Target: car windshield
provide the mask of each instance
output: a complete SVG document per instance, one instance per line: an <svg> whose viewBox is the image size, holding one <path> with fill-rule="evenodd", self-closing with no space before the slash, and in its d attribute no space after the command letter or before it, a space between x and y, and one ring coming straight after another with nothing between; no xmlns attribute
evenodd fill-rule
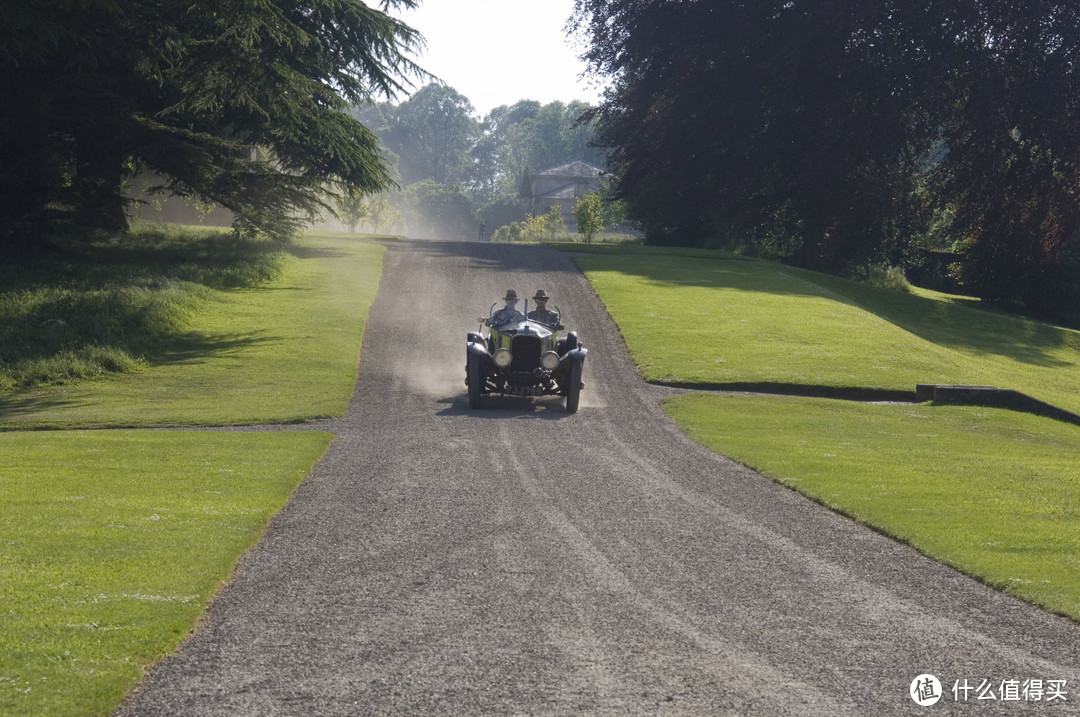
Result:
<svg viewBox="0 0 1080 717"><path fill-rule="evenodd" d="M490 320L489 322L491 326L499 326L524 321L526 317L526 313L529 309L527 299L502 299L493 303L490 310Z"/></svg>
<svg viewBox="0 0 1080 717"><path fill-rule="evenodd" d="M527 319L543 324L554 329L560 322L560 313L557 307L549 306L547 302L538 302L527 299L500 299L492 304L489 315L489 324L494 327L521 322Z"/></svg>

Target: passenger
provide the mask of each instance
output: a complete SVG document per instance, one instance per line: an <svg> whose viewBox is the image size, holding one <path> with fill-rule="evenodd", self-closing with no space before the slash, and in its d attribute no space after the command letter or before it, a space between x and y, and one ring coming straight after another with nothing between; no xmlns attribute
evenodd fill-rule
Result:
<svg viewBox="0 0 1080 717"><path fill-rule="evenodd" d="M490 323L492 326L496 326L523 321L525 318L523 314L516 309L518 298L515 290L509 289L506 293L504 300L506 303L504 307L498 310L491 316Z"/></svg>
<svg viewBox="0 0 1080 717"><path fill-rule="evenodd" d="M528 319L544 324L550 328L554 329L558 326L560 317L558 312L552 311L547 308L547 303L550 298L545 290L539 288L533 298L536 305L536 309L528 313Z"/></svg>

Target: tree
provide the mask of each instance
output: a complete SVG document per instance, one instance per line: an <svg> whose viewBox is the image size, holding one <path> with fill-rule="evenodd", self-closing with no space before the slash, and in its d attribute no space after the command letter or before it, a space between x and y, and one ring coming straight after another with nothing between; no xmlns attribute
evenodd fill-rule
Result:
<svg viewBox="0 0 1080 717"><path fill-rule="evenodd" d="M338 217L346 224L350 233L354 233L358 225L370 217L371 211L368 198L356 192L355 194L342 196L336 201L336 209Z"/></svg>
<svg viewBox="0 0 1080 717"><path fill-rule="evenodd" d="M543 215L544 221L544 232L549 241L554 239L555 235L567 233L567 229L561 208L557 205L552 205L549 209L547 213Z"/></svg>
<svg viewBox="0 0 1080 717"><path fill-rule="evenodd" d="M400 206L391 202L383 193L371 198L369 202L369 215L368 220L372 231L376 233L392 229L401 219L401 211Z"/></svg>
<svg viewBox="0 0 1080 717"><path fill-rule="evenodd" d="M518 222L512 222L498 228L492 235L491 241L496 242L504 242L508 243L518 241L522 239L524 235L524 231L522 225Z"/></svg>
<svg viewBox="0 0 1080 717"><path fill-rule="evenodd" d="M428 178L439 184L459 184L466 178L470 163L470 151L478 136L478 124L472 116L473 108L468 99L452 88L441 84L430 84L421 88L408 100L402 103L393 114L386 143L400 156L399 166L403 182L408 184Z"/></svg>
<svg viewBox="0 0 1080 717"><path fill-rule="evenodd" d="M0 34L5 51L0 59L0 223L7 234L57 211L87 226L123 231L126 226L122 181L134 172L147 167L163 177L162 191L216 201L235 212L239 228L258 228L280 236L288 236L306 217L328 208L327 199L348 191L375 192L391 183L374 134L343 111L378 92L390 96L403 89L401 77L421 72L408 56L421 42L416 32L384 12L389 7L413 7L413 0L385 0L382 12L355 0L275 0L254 4L239 0L169 0L117 3L110 0L59 0L55 2L15 4Z"/></svg>
<svg viewBox="0 0 1080 717"><path fill-rule="evenodd" d="M1080 9L1066 2L1008 4L1000 2L965 2L953 17L939 9L936 24L943 28L938 44L957 58L947 84L951 110L942 114L945 155L932 174L934 190L954 217L947 232L961 248L960 277L964 289L988 301L1051 316L1080 301L1080 205L1076 190L1080 183L1080 71L1074 60L1080 52Z"/></svg>
<svg viewBox="0 0 1080 717"><path fill-rule="evenodd" d="M528 214L523 222L521 222L522 232L522 237L530 239L538 239L546 235L547 231L547 223L545 215L534 215Z"/></svg>
<svg viewBox="0 0 1080 717"><path fill-rule="evenodd" d="M440 184L431 180L422 180L407 187L405 191L405 217L412 235L446 239L475 238L479 224L474 205L470 198L459 185Z"/></svg>
<svg viewBox="0 0 1080 717"><path fill-rule="evenodd" d="M590 192L579 199L573 210L577 223L577 232L583 236L585 243L590 244L595 235L603 231L603 203L599 194L595 192Z"/></svg>
<svg viewBox="0 0 1080 717"><path fill-rule="evenodd" d="M475 188L478 201L489 202L499 195L516 194L521 177L529 168L540 169L561 165L575 158L596 164L600 162L601 152L596 148L589 146L595 130L593 122L579 120L591 107L583 102L573 102L567 105L557 101L544 105L532 100L522 100L510 106L498 106L481 122L482 134L474 150L474 176L470 186Z"/></svg>
<svg viewBox="0 0 1080 717"><path fill-rule="evenodd" d="M932 210L955 217L945 232L964 251L959 259L966 288L985 299L1048 311L1080 290L1080 201L1075 190L1080 182L1080 95L1077 91L1080 13L1072 2L1015 3L1010 0L836 3L802 0L651 3L632 0L576 0L574 24L590 41L586 56L592 71L613 77L614 87L598 110L600 144L611 149L621 197L652 243L700 243L730 228L744 235L796 235L795 257L810 267L835 271L885 256L901 257L910 237L925 230Z"/></svg>
<svg viewBox="0 0 1080 717"><path fill-rule="evenodd" d="M754 227L772 222L799 228L804 264L836 270L876 249L869 241L887 232L891 223L912 219L916 208L911 170L922 148L908 81L891 63L890 47L902 45L909 36L882 3L737 2L638 3L631 0L577 0L577 24L592 37L586 57L594 70L616 77L615 87L598 110L600 144L609 147L620 179L618 193L653 242L700 244L722 226Z"/></svg>
<svg viewBox="0 0 1080 717"><path fill-rule="evenodd" d="M535 116L540 111L541 103L531 100L522 100L511 106L504 105L494 108L480 123L480 135L472 150L473 170L469 179L470 186L479 204L490 204L503 194L516 193L516 183L528 162L527 152L518 147L510 148L509 136L522 121Z"/></svg>

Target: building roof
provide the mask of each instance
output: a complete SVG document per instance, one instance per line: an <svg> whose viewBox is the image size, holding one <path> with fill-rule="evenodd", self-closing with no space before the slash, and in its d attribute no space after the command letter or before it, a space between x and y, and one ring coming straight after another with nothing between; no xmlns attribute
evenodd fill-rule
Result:
<svg viewBox="0 0 1080 717"><path fill-rule="evenodd" d="M550 192L547 192L539 197L543 199L572 199L576 197L576 184L569 184Z"/></svg>
<svg viewBox="0 0 1080 717"><path fill-rule="evenodd" d="M603 170L595 166L581 160L574 160L563 165L540 172L535 176L559 176L583 178L589 177L590 178L599 177L603 174Z"/></svg>

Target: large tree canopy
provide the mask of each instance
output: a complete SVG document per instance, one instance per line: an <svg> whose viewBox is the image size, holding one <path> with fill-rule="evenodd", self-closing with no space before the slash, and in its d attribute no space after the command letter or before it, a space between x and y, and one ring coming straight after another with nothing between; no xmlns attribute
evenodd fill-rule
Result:
<svg viewBox="0 0 1080 717"><path fill-rule="evenodd" d="M910 171L920 146L906 110L913 105L908 80L895 66L890 45L902 46L909 34L875 3L785 2L696 2L668 3L579 1L579 10L591 12L593 43L588 56L594 67L617 77L616 89L601 108L602 140L612 148L621 168L621 190L654 237L677 236L694 241L724 225L781 222L800 228L806 262L822 268L833 267L859 246L857 237L884 230L883 221L911 197Z"/></svg>
<svg viewBox="0 0 1080 717"><path fill-rule="evenodd" d="M415 31L386 14L390 7L415 5L414 0L383 0L377 9L357 0L130 0L34 0L7 4L0 42L0 224L7 236L57 212L85 225L116 230L126 228L121 181L137 169L151 169L163 178L165 190L215 201L234 211L239 224L286 236L308 215L326 207L327 194L378 191L391 183L375 135L345 112L348 105L402 90L404 77L423 74L410 58L421 40Z"/></svg>
<svg viewBox="0 0 1080 717"><path fill-rule="evenodd" d="M423 87L393 111L385 143L399 156L399 167L403 182L408 184L425 179L431 179L440 184L461 183L469 170L469 153L478 136L478 124L473 117L473 108L469 100L454 89L442 84L433 83Z"/></svg>
<svg viewBox="0 0 1080 717"><path fill-rule="evenodd" d="M1076 61L1080 54L1080 18L1070 2L1017 3L1006 0L935 2L796 0L722 1L576 0L575 24L591 41L585 56L594 71L613 77L614 85L599 110L601 143L610 148L621 177L619 191L653 240L694 243L734 227L745 233L770 228L797 238L797 256L809 266L833 271L890 254L894 259L935 208L955 218L944 233L961 247L966 287L985 298L1044 309L1076 269L1067 263L1080 226L1076 193L1080 176L1080 119Z"/></svg>

